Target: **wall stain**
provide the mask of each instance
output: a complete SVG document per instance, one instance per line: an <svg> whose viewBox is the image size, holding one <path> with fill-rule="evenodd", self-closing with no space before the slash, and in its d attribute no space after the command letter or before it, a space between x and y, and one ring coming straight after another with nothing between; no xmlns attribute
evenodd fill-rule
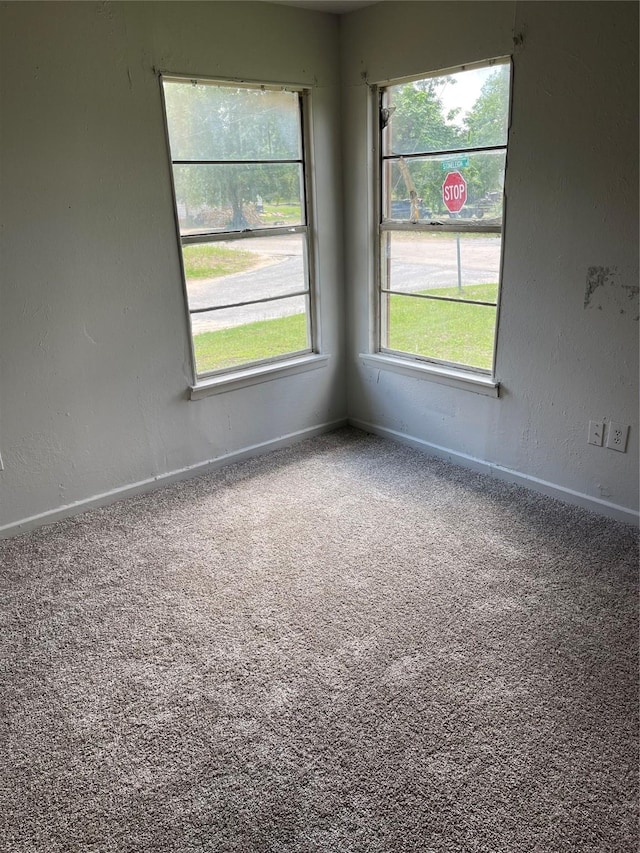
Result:
<svg viewBox="0 0 640 853"><path fill-rule="evenodd" d="M635 320L639 320L639 310L638 301L640 294L640 287L637 285L622 285L622 289L627 292L626 293L627 300L632 302L636 312ZM625 313L624 312L621 308L621 313Z"/></svg>
<svg viewBox="0 0 640 853"><path fill-rule="evenodd" d="M617 267L593 266L587 269L586 283L584 301L584 309L590 308L602 311L607 304L618 309L619 314L633 313L633 320L639 321L638 298L640 289L637 285L621 284L618 279L618 272Z"/></svg>
<svg viewBox="0 0 640 853"><path fill-rule="evenodd" d="M593 266L588 268L587 273L584 306L586 308L590 306L593 295L598 288L603 287L609 282L610 278L614 276L617 270L615 267L610 268L608 267Z"/></svg>

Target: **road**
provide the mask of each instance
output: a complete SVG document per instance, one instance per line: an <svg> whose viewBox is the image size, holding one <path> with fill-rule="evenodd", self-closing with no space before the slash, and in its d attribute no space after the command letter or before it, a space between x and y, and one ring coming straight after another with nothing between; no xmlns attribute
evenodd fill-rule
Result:
<svg viewBox="0 0 640 853"><path fill-rule="evenodd" d="M209 279L191 279L188 284L190 309L208 308L270 296L278 296L304 289L302 241L299 237L247 238L236 244L241 249L257 253L257 266L248 271ZM429 239L427 253L424 241L412 239L402 240L393 236L391 270L393 289L408 292L432 288L457 286L456 240L449 238ZM192 315L192 326L194 333L217 330L260 320L275 318L303 312L305 297L300 296L272 302ZM500 253L500 240L489 237L479 237L461 241L461 277L463 286L498 281Z"/></svg>

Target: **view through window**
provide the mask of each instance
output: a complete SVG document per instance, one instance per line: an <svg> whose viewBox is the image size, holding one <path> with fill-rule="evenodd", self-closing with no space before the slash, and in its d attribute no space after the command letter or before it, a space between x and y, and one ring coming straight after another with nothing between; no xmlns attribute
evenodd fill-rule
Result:
<svg viewBox="0 0 640 853"><path fill-rule="evenodd" d="M307 204L303 136L303 92L273 87L240 85L163 76L162 82L184 274L197 377L287 358L312 351Z"/></svg>
<svg viewBox="0 0 640 853"><path fill-rule="evenodd" d="M493 371L502 247L504 183L509 119L510 61L497 61L385 87L380 90L381 141L380 304L380 351L487 372Z"/></svg>

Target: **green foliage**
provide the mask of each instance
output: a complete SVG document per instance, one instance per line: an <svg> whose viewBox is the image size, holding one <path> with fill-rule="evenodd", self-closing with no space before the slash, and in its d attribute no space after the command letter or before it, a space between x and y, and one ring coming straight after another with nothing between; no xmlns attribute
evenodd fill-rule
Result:
<svg viewBox="0 0 640 853"><path fill-rule="evenodd" d="M393 87L390 105L395 108L390 126L390 148L395 153L405 154L423 151L438 151L457 147L459 131L456 125L448 122L439 93L450 78L444 77L408 83Z"/></svg>
<svg viewBox="0 0 640 853"><path fill-rule="evenodd" d="M395 108L387 131L389 153L407 154L425 151L437 151L457 148L459 143L459 128L445 117L443 104L439 93L450 78L443 77L403 84L390 89L389 106ZM410 160L407 165L423 205L434 211L441 206L441 187L442 175L439 162ZM398 169L393 168L391 178L391 198L398 199L408 198L409 192Z"/></svg>
<svg viewBox="0 0 640 853"><path fill-rule="evenodd" d="M509 66L500 66L486 79L479 96L474 105L467 115L464 122L464 136L469 147L505 145L507 141L509 101ZM464 171L467 180L469 201L473 202L486 196L491 192L502 192L505 164L503 155L486 153L471 159L469 168ZM501 209L487 212L491 215L501 215Z"/></svg>
<svg viewBox="0 0 640 853"><path fill-rule="evenodd" d="M467 144L471 147L479 147L506 144L508 127L509 91L509 66L504 65L499 67L486 79L479 96L474 105L465 118L464 124Z"/></svg>
<svg viewBox="0 0 640 853"><path fill-rule="evenodd" d="M463 149L506 144L508 119L509 65L499 65L486 79L475 104L460 123L460 107L445 114L441 94L445 87L460 84L455 75L408 83L392 87L388 91L389 106L394 108L389 125L385 131L386 153L404 154L425 152L433 156L405 161L423 206L436 215L448 215L442 200L442 182L446 171L433 155L441 151ZM468 215L501 217L500 201L504 171L504 154L490 153L466 155L469 163L460 169L467 183L467 206L465 211ZM390 174L391 200L408 199L409 192L400 170L394 162Z"/></svg>

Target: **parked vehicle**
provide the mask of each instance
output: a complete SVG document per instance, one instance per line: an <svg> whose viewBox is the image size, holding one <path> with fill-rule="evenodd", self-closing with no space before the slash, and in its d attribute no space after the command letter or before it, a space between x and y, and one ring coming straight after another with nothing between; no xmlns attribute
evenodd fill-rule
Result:
<svg viewBox="0 0 640 853"><path fill-rule="evenodd" d="M407 220L411 219L411 199L403 199L391 202L390 218L396 220ZM430 219L433 214L431 209L425 206L418 200L418 211L420 219Z"/></svg>

